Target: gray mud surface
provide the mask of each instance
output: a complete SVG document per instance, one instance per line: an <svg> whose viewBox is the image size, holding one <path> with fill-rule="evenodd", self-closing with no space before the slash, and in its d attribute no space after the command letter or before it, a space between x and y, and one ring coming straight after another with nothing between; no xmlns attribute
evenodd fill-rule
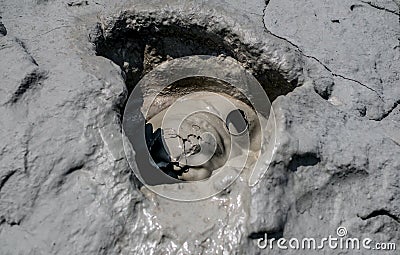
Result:
<svg viewBox="0 0 400 255"><path fill-rule="evenodd" d="M288 254L300 254L294 250L259 250L256 239L267 235L275 238L310 237L321 238L334 235L339 226L346 227L350 237L369 238L378 242L393 242L400 249L400 32L399 1L380 0L368 1L345 0L339 1L317 0L185 1L181 0L155 1L108 1L0 0L0 254ZM225 192L211 199L193 203L176 202L158 197L141 186L129 166L123 148L121 133L121 118L126 100L136 83L157 65L174 58L201 54L230 56L238 61L255 76L270 97L277 120L277 149L266 176L254 187L249 188L247 177L242 176ZM378 254L374 250L326 250L320 254ZM379 254L397 254L395 250ZM303 254L319 254L314 250Z"/></svg>

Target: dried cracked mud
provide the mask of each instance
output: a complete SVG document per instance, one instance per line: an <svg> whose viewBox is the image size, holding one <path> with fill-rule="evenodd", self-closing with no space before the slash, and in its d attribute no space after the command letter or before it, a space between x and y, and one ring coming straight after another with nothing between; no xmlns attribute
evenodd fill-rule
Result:
<svg viewBox="0 0 400 255"><path fill-rule="evenodd" d="M106 1L0 0L0 254L299 254L296 250L262 250L257 245L257 239L267 234L270 238L314 237L319 238L335 235L339 226L345 227L351 237L370 238L375 241L395 243L400 248L400 2L385 0L365 1L347 0L339 1L315 0L187 1L179 0L157 1ZM163 198L146 189L135 176L127 161L122 138L122 117L127 99L138 82L147 74L162 64L180 58L196 55L207 55L234 59L257 79L271 100L276 120L276 150L266 173L253 188L248 185L248 174L244 173L225 191L209 199L193 202L179 202ZM396 251L327 249L303 251L300 254L396 254Z"/></svg>

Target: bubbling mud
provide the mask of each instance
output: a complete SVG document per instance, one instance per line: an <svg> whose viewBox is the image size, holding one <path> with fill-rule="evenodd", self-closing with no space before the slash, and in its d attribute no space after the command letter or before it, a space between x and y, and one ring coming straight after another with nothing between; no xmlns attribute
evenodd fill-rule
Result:
<svg viewBox="0 0 400 255"><path fill-rule="evenodd" d="M187 181L197 181L206 179L219 172L227 165L235 165L235 162L248 166L254 163L260 149L259 143L260 139L260 126L257 115L251 106L235 98L224 93L217 93L205 91L201 91L188 94L179 98L168 107L150 118L147 123L146 140L150 153L158 167L168 175L177 179Z"/></svg>
<svg viewBox="0 0 400 255"><path fill-rule="evenodd" d="M126 105L123 118L124 138L124 149L129 163L139 181L145 185L141 189L144 194L154 193L168 199L180 201L197 201L209 198L227 190L239 178L248 180L250 185L254 185L267 170L267 165L272 155L275 142L274 134L275 128L275 121L270 102L263 88L252 74L246 70L234 59L222 56L208 56L200 55L175 59L161 64L142 78L132 92Z"/></svg>

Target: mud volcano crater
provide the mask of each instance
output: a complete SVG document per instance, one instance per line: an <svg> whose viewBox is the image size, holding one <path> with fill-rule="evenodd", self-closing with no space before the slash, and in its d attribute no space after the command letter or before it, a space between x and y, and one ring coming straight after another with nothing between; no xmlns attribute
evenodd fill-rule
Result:
<svg viewBox="0 0 400 255"><path fill-rule="evenodd" d="M234 32L223 20L217 20L213 17L198 16L194 14L185 15L181 13L167 12L159 13L126 11L117 16L109 18L97 24L88 38L95 44L96 54L109 59L120 66L128 93L131 94L137 84L141 82L149 72L156 69L163 64L178 59L194 56L212 56L224 58L230 58L236 61L255 78L269 97L268 101L272 101L278 96L287 94L297 86L297 80L287 81L280 72L272 68L270 62L262 54L262 46L244 43L240 36ZM146 115L146 142L152 158L163 171L176 179L194 181L205 179L211 177L211 170L207 168L217 169L226 162L226 157L210 167L200 167L204 173L188 173L188 162L172 161L173 148L169 148L169 152L162 149L161 139L156 138L166 131L161 129L152 123L148 123L155 114L164 110L171 105L174 100L184 95L205 91L217 93L229 97L233 100L237 100L236 104L241 106L242 110L235 112L231 110L232 114L244 117L239 122L247 122L248 115L256 116L249 101L229 84L205 77L190 77L181 80L161 93L148 117ZM183 149L185 155L205 157L195 149L199 146L199 141L206 142L207 138L198 136L196 141L192 141L190 136L182 137L183 145L187 143L188 147ZM225 153L224 147L232 144L224 144L226 140L222 138L216 142L216 153L221 155ZM254 129L249 131L254 140L258 135L260 128L255 121L248 126ZM122 103L120 113L125 110L126 105ZM201 120L212 118L205 116L199 116ZM221 124L221 128L215 128L221 131L227 124ZM224 137L219 131L213 135ZM247 109L249 113L243 114L243 109ZM253 149L261 147L253 145ZM150 83L147 89L152 89ZM167 180L160 183L169 183ZM222 121L232 122L226 119ZM229 130L225 130L229 135ZM158 143L154 144L159 139Z"/></svg>

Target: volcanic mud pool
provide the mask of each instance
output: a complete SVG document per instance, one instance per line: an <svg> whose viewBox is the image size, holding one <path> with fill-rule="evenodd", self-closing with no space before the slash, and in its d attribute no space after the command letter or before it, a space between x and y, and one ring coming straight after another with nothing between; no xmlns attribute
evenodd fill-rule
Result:
<svg viewBox="0 0 400 255"><path fill-rule="evenodd" d="M136 175L149 189L168 198L182 200L196 200L206 198L219 193L232 184L244 169L247 178L255 172L257 177L268 169L256 164L261 156L265 162L271 158L274 145L274 117L269 100L259 82L234 59L208 56L192 56L165 62L143 77L131 94L124 113L124 130L127 137L125 149L129 153L131 144L135 155L129 160Z"/></svg>

